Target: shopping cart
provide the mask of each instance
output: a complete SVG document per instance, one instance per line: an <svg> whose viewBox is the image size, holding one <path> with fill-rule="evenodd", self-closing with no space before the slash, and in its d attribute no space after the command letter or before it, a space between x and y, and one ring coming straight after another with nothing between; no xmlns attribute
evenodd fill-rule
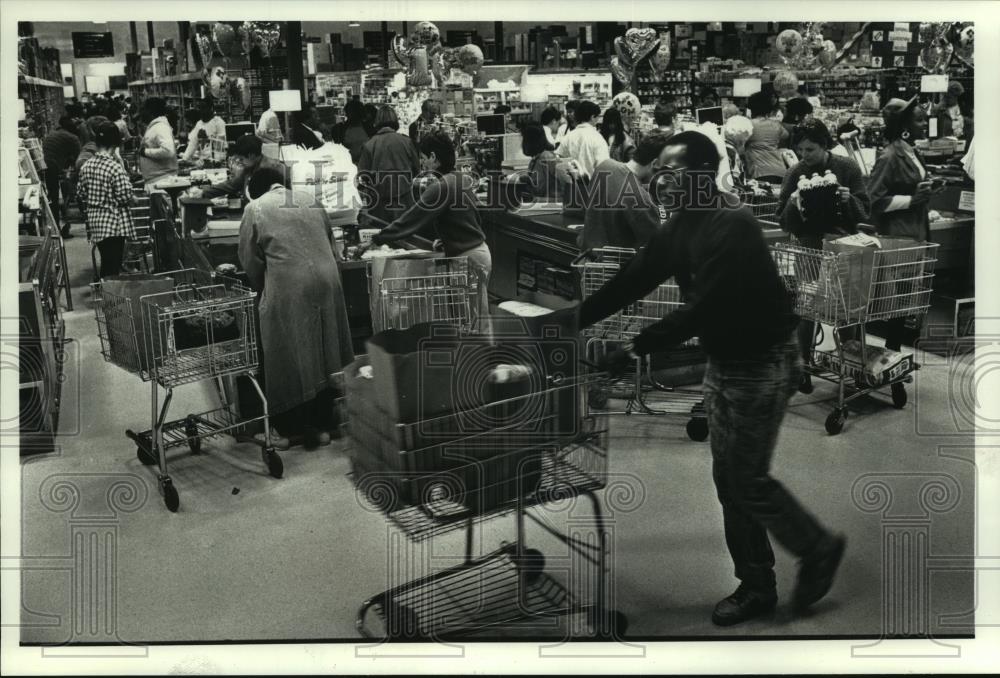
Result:
<svg viewBox="0 0 1000 678"><path fill-rule="evenodd" d="M266 399L255 377L258 359L254 293L233 280L192 268L140 277L169 290L133 296L128 293L112 293L113 280L93 284L96 320L103 358L151 383L151 429L139 432L127 430L125 435L136 443L138 459L145 465L158 465L157 480L167 508L173 512L179 508L179 495L168 473L166 450L186 444L195 455L202 451L202 440L224 434L261 445L263 461L272 477L281 478L284 464L272 447ZM218 408L172 421L165 421L175 387L207 379L214 380L222 405ZM226 398L222 380L228 375L247 375L262 402L262 415L241 420ZM251 436L251 426L258 422L263 424L263 441ZM166 395L159 409L159 387L166 389Z"/></svg>
<svg viewBox="0 0 1000 678"><path fill-rule="evenodd" d="M775 193L773 188L768 185L768 188L759 188L756 190L744 190L739 192L740 198L744 205L750 208L752 212L760 221L777 224L778 220L778 208L779 202L778 197Z"/></svg>
<svg viewBox="0 0 1000 678"><path fill-rule="evenodd" d="M885 370L878 369L880 360L888 358L889 352L866 343L866 323L899 318L919 320L929 309L937 243L917 243L908 248L871 251L871 265L864 265L860 253L823 251L786 243L772 245L773 257L792 297L796 313L805 320L831 327L835 346L833 350L812 349L812 359L806 366L807 373L838 385L837 405L825 421L825 428L831 436L841 432L848 413L847 404L855 399L886 387L890 388L893 405L898 409L905 406L907 398L904 384L912 381L912 372L920 367L908 353ZM848 328L853 328L854 339L846 339Z"/></svg>
<svg viewBox="0 0 1000 678"><path fill-rule="evenodd" d="M621 637L628 624L624 615L610 610L606 560L609 543L600 500L595 493L606 486L608 473L607 426L602 419L587 412L584 391L592 377L548 378L538 390L410 423L397 422L380 410L379 400L365 393L357 362L346 373L348 427L352 445L352 478L364 505L379 511L414 544L464 528L466 549L459 563L394 586L364 601L355 622L362 637L413 641L461 638L545 617L582 614L589 628L600 637ZM475 527L487 519L514 514L516 539L483 556L474 553ZM577 515L566 535L533 510L553 502L565 502L576 497L587 497L593 513L588 519ZM562 542L567 551L553 558L547 573L545 554L526 545L526 518ZM389 551L389 568L402 568L413 563L411 553ZM400 540L386 539L391 548L400 546ZM578 404L579 409L565 407L568 399Z"/></svg>
<svg viewBox="0 0 1000 678"><path fill-rule="evenodd" d="M467 257L436 257L423 259L406 259L407 275L383 277L375 275L374 264L368 268L373 328L375 333L388 329L404 329L422 322L451 321L467 329L472 326L477 317L479 286L478 277L470 270ZM384 265L391 268L395 264L387 260Z"/></svg>
<svg viewBox="0 0 1000 678"><path fill-rule="evenodd" d="M688 436L694 441L704 441L708 436L708 428L702 392L675 388L660 384L654 377L651 360L642 357L636 360L635 368L623 383L611 388L599 384L590 390L589 401L592 407L606 411L610 414L631 414L635 412L689 417L686 427ZM633 339L645 328L661 320L668 314L683 304L679 288L672 278L660 285L643 299L626 306L616 313L584 330L587 341L586 353L590 360L596 362L602 354L624 342ZM586 298L595 293L617 274L623 265L635 255L634 249L612 247L594 248L575 259L572 265L580 271L582 296ZM606 410L609 398L625 399L625 409L611 412ZM699 351L697 339L691 339L680 345L679 350L690 353Z"/></svg>

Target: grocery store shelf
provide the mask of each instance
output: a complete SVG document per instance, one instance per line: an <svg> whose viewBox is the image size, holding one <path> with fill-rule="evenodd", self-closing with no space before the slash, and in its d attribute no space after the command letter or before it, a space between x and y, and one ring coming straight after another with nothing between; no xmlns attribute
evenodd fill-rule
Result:
<svg viewBox="0 0 1000 678"><path fill-rule="evenodd" d="M128 87L135 87L162 84L168 84L202 79L202 74L198 72L196 73L186 73L174 76L169 76L147 80L132 81L128 83Z"/></svg>
<svg viewBox="0 0 1000 678"><path fill-rule="evenodd" d="M30 85L50 87L62 89L63 84L28 75L18 76L23 79L25 83Z"/></svg>

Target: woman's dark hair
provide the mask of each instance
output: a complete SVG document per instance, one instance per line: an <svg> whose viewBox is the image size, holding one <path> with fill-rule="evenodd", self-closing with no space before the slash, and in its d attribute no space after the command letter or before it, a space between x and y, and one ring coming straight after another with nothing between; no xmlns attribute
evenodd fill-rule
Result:
<svg viewBox="0 0 1000 678"><path fill-rule="evenodd" d="M99 147L112 149L120 146L122 141L121 133L117 126L112 122L107 121L99 123L94 131L94 141Z"/></svg>
<svg viewBox="0 0 1000 678"><path fill-rule="evenodd" d="M455 148L450 138L442 132L433 132L421 135L419 139L419 149L423 155L430 156L432 152L436 157L440 165L438 170L441 174L445 174L454 171L456 164L456 155Z"/></svg>
<svg viewBox="0 0 1000 678"><path fill-rule="evenodd" d="M652 132L644 136L637 146L633 156L633 160L640 165L649 165L659 157L663 150L670 142L673 137L661 132Z"/></svg>
<svg viewBox="0 0 1000 678"><path fill-rule="evenodd" d="M612 106L604 112L600 126L600 131L605 140L609 140L612 135L616 136L615 142L618 146L623 143L625 134L624 123L621 113L616 107Z"/></svg>
<svg viewBox="0 0 1000 678"><path fill-rule="evenodd" d="M548 141L543 127L537 124L528 124L522 130L522 153L529 158L533 158L543 152L553 150L553 146Z"/></svg>
<svg viewBox="0 0 1000 678"><path fill-rule="evenodd" d="M821 121L814 118L803 121L794 128L792 136L792 147L795 148L803 141L810 141L827 150L831 149L834 145L833 139L826 125Z"/></svg>
<svg viewBox="0 0 1000 678"><path fill-rule="evenodd" d="M386 127L393 129L394 131L398 131L400 126L397 114L391 106L384 105L378 108L374 121L374 126L376 131Z"/></svg>
<svg viewBox="0 0 1000 678"><path fill-rule="evenodd" d="M601 114L601 110L597 104L588 100L580 100L575 109L575 118L578 123L587 122ZM570 107L568 103L566 107Z"/></svg>
<svg viewBox="0 0 1000 678"><path fill-rule="evenodd" d="M542 113L540 117L540 123L543 125L547 125L556 120L560 120L563 118L563 114L557 109L553 107L547 107Z"/></svg>
<svg viewBox="0 0 1000 678"><path fill-rule="evenodd" d="M79 129L73 117L67 113L59 119L59 127L73 134L79 134Z"/></svg>
<svg viewBox="0 0 1000 678"><path fill-rule="evenodd" d="M565 110L570 111L575 113L578 109L581 102L581 100L577 100L568 100L565 105Z"/></svg>
<svg viewBox="0 0 1000 678"><path fill-rule="evenodd" d="M671 136L665 146L681 145L685 147L684 157L690 169L717 172L720 162L719 152L714 142L707 135L694 131L687 131Z"/></svg>
<svg viewBox="0 0 1000 678"><path fill-rule="evenodd" d="M263 167L256 170L251 176L247 184L247 193L251 199L256 199L268 192L274 184L279 184L284 185L285 181L281 172L271 167Z"/></svg>
<svg viewBox="0 0 1000 678"><path fill-rule="evenodd" d="M178 120L179 116L176 108L167 108L165 115L170 126L173 132L177 133L176 132L178 128Z"/></svg>
<svg viewBox="0 0 1000 678"><path fill-rule="evenodd" d="M659 126L667 126L672 125L676 111L674 103L662 101L656 105L653 113L654 123Z"/></svg>
<svg viewBox="0 0 1000 678"><path fill-rule="evenodd" d="M770 115L775 109L776 102L772 95L762 90L750 96L748 100L748 107L752 117L765 117Z"/></svg>
<svg viewBox="0 0 1000 678"><path fill-rule="evenodd" d="M787 101L786 106L786 113L783 121L792 124L796 124L803 121L807 116L813 113L813 106L806 98L800 97L796 97Z"/></svg>
<svg viewBox="0 0 1000 678"><path fill-rule="evenodd" d="M151 97L143 101L142 108L145 115L151 119L167 115L167 105L164 99L157 97Z"/></svg>
<svg viewBox="0 0 1000 678"><path fill-rule="evenodd" d="M708 87L703 87L700 91L699 96L702 101L709 98L719 101L719 96L717 92L714 88Z"/></svg>
<svg viewBox="0 0 1000 678"><path fill-rule="evenodd" d="M116 106L111 106L107 108L106 117L112 122L116 122L122 118L122 113L120 109Z"/></svg>
<svg viewBox="0 0 1000 678"><path fill-rule="evenodd" d="M259 138L252 134L247 134L237 138L230 153L231 156L245 158L262 155L262 142Z"/></svg>

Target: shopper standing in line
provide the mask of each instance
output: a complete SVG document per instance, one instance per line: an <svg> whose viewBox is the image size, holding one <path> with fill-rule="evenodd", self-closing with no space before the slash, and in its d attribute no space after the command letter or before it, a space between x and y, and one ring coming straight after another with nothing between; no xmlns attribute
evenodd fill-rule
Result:
<svg viewBox="0 0 1000 678"><path fill-rule="evenodd" d="M883 107L882 114L885 125L884 136L888 143L877 159L867 183L872 202L871 216L878 233L886 236L912 239L917 243L930 241L929 210L928 203L934 191L928 172L913 146L917 140L926 137L927 120L923 109L917 105L917 96L908 101L893 98ZM886 348L896 351L900 350L905 332L905 318L894 318L886 321Z"/></svg>
<svg viewBox="0 0 1000 678"><path fill-rule="evenodd" d="M187 195L191 197L213 198L223 196L243 196L248 179L256 171L261 168L269 168L274 169L286 177L285 185L290 186L290 173L285 165L278 160L263 156L263 145L260 138L247 134L238 138L234 145L229 159L230 169L230 176L225 181L205 187L194 187L188 190Z"/></svg>
<svg viewBox="0 0 1000 678"><path fill-rule="evenodd" d="M157 183L176 177L178 172L178 160L173 129L167 117L168 111L164 100L157 97L150 97L142 103L142 118L147 124L137 153L139 169L148 190L156 188Z"/></svg>
<svg viewBox="0 0 1000 678"><path fill-rule="evenodd" d="M387 104L379 108L375 120L376 134L362 146L357 163L359 183L367 184L370 188L366 192L367 202L365 214L385 222L392 222L413 205L413 180L421 172L420 152L409 138L399 133L399 121L394 109Z"/></svg>
<svg viewBox="0 0 1000 678"><path fill-rule="evenodd" d="M676 113L676 107L673 95L665 95L660 102L656 104L653 114L654 122L656 126L656 131L669 137L673 135L677 130L674 125L674 121Z"/></svg>
<svg viewBox="0 0 1000 678"><path fill-rule="evenodd" d="M332 378L354 359L349 322L338 266L341 257L333 240L330 220L324 209L310 206L310 193L289 197L282 173L266 166L253 173L246 186L251 201L245 210L240 229L239 258L253 288L261 293L259 307L265 389L275 428L285 438L274 441L276 447L283 448L300 439L307 448L328 443L339 429Z"/></svg>
<svg viewBox="0 0 1000 678"><path fill-rule="evenodd" d="M93 129L93 137L97 152L80 168L77 192L77 198L85 215L88 240L96 244L100 254L100 279L121 273L124 250L126 239L135 238L136 234L130 208L133 201L133 188L128 174L115 153L121 143L121 135L116 125L107 121Z"/></svg>
<svg viewBox="0 0 1000 678"><path fill-rule="evenodd" d="M521 150L523 155L530 158L526 174L519 180L528 195L543 200L561 201L563 191L562 180L559 173L559 159L554 152L554 148L548 140L549 128L536 124L523 127Z"/></svg>
<svg viewBox="0 0 1000 678"><path fill-rule="evenodd" d="M627 132L623 118L619 110L613 106L604 112L600 128L600 132L607 142L611 159L623 163L630 160L635 152L635 142Z"/></svg>
<svg viewBox="0 0 1000 678"><path fill-rule="evenodd" d="M197 121L189 133L188 144L182 156L183 160L188 163L210 161L224 163L226 159L226 122L216 113L213 101L209 96L199 101Z"/></svg>
<svg viewBox="0 0 1000 678"><path fill-rule="evenodd" d="M584 301L579 309L579 327L588 327L649 293L671 276L675 277L687 303L606 356L604 368L619 373L638 356L674 346L696 335L709 359L703 384L711 438L714 482L722 506L726 541L740 584L734 593L718 603L711 618L718 625L732 625L773 611L777 600L773 554L767 532L801 561L792 603L801 610L821 599L830 589L845 548L845 539L826 530L770 473L770 463L789 398L795 392L801 371L801 356L795 332L798 320L756 218L731 195L718 190L716 180L720 159L715 143L698 132L684 132L671 138L663 153L663 175L676 208L668 224L657 230L648 244L608 284Z"/></svg>
<svg viewBox="0 0 1000 678"><path fill-rule="evenodd" d="M601 162L610 158L610 151L607 142L596 127L597 121L601 113L600 108L593 102L585 100L579 102L574 113L574 117L577 122L574 128L565 135L557 150L558 156L575 160L582 175L588 178L592 178L596 168Z"/></svg>
<svg viewBox="0 0 1000 678"><path fill-rule="evenodd" d="M439 106L437 102L431 99L425 99L421 105L421 115L408 127L408 134L413 143L418 144L422 133L426 130L429 132L439 113Z"/></svg>
<svg viewBox="0 0 1000 678"><path fill-rule="evenodd" d="M557 135L563 123L563 114L556 108L550 106L543 111L540 117L540 123L544 131L548 144L554 149L558 146Z"/></svg>
<svg viewBox="0 0 1000 678"><path fill-rule="evenodd" d="M789 134L776 117L780 110L777 106L776 99L769 93L762 91L754 94L747 100L754 129L753 133L747 142L745 155L749 178L767 181L771 183L781 183L787 171L786 165L779 149L789 138Z"/></svg>
<svg viewBox="0 0 1000 678"><path fill-rule="evenodd" d="M346 123L343 129L343 136L340 142L349 150L353 164L358 164L362 148L369 138L365 128L365 107L360 100L353 100L344 107Z"/></svg>
<svg viewBox="0 0 1000 678"><path fill-rule="evenodd" d="M63 238L71 238L70 226L65 214L65 202L70 196L61 196L62 174L72 167L81 150L81 145L77 125L69 115L63 115L59 121L59 127L48 134L42 139L43 155L46 167L45 174L46 191L52 210L53 215L58 222L64 222L61 227L57 224Z"/></svg>
<svg viewBox="0 0 1000 678"><path fill-rule="evenodd" d="M835 143L824 123L816 119L807 119L795 128L792 137L792 145L801 159L786 175L778 201L779 222L783 230L792 234L799 245L821 251L825 235L842 236L857 232L858 224L867 220L870 212L870 201L865 180L858 165L852 159L835 155L831 151ZM810 220L806 218L797 186L800 176L808 178L813 174L823 175L830 170L837 179L839 210L834 214L819 215ZM799 340L804 361L811 363L816 325L813 321L802 319L799 325ZM798 391L808 394L813 391L810 374L803 372Z"/></svg>
<svg viewBox="0 0 1000 678"><path fill-rule="evenodd" d="M255 130L255 135L264 143L280 143L283 138L280 121L278 115L272 108L267 108L261 115Z"/></svg>
<svg viewBox="0 0 1000 678"><path fill-rule="evenodd" d="M577 109L581 101L579 100L568 100L565 106L565 114L564 121L556 133L554 146L558 147L564 139L567 133L575 129L577 123L576 114Z"/></svg>
<svg viewBox="0 0 1000 678"><path fill-rule="evenodd" d="M294 113L297 121L293 128L291 134L292 143L305 149L314 150L322 147L325 142L319 130L319 121L315 103L306 101L302 110Z"/></svg>

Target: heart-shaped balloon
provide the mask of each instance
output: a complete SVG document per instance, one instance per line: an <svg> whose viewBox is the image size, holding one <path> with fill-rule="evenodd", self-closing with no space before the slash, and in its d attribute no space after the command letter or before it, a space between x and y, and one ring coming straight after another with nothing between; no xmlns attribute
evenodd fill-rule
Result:
<svg viewBox="0 0 1000 678"><path fill-rule="evenodd" d="M249 56L253 46L253 40L250 28L250 22L244 22L238 29L237 31L243 56Z"/></svg>
<svg viewBox="0 0 1000 678"><path fill-rule="evenodd" d="M611 72L625 87L627 90L631 85L633 72L632 68L623 65L617 55L611 58L610 66Z"/></svg>
<svg viewBox="0 0 1000 678"><path fill-rule="evenodd" d="M618 58L618 63L624 67L630 69L634 68L635 63L632 57L629 47L622 36L617 36L613 42L616 54Z"/></svg>
<svg viewBox="0 0 1000 678"><path fill-rule="evenodd" d="M270 57L271 50L280 42L280 24L277 22L251 22L251 33L254 39L255 43L259 46L264 57Z"/></svg>
<svg viewBox="0 0 1000 678"><path fill-rule="evenodd" d="M627 46L631 57L630 62L633 64L637 64L647 57L657 45L657 32L651 28L631 28L626 31L625 38L625 42Z"/></svg>
<svg viewBox="0 0 1000 678"><path fill-rule="evenodd" d="M236 33L232 26L217 21L212 28L212 35L216 48L223 57L227 58L231 56L236 42Z"/></svg>
<svg viewBox="0 0 1000 678"><path fill-rule="evenodd" d="M195 37L195 41L202 64L203 69L208 69L213 55L213 50L211 40L209 36L203 33L198 33Z"/></svg>
<svg viewBox="0 0 1000 678"><path fill-rule="evenodd" d="M431 22L425 21L416 23L411 36L416 42L415 46L428 48L432 46L440 43L440 31L436 25Z"/></svg>
<svg viewBox="0 0 1000 678"><path fill-rule="evenodd" d="M656 78L662 80L669 66L671 58L670 43L670 34L662 31L659 35L659 43L657 48L650 57L650 66Z"/></svg>
<svg viewBox="0 0 1000 678"><path fill-rule="evenodd" d="M832 66L835 60L837 51L835 43L829 39L823 42L821 49L817 55L817 59L824 68L828 68Z"/></svg>

